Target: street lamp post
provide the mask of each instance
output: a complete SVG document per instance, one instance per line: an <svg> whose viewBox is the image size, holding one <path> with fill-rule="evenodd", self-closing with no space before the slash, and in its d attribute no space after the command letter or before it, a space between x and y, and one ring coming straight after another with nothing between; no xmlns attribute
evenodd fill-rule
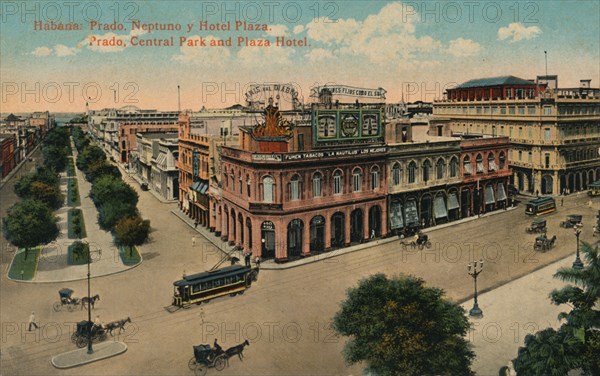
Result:
<svg viewBox="0 0 600 376"><path fill-rule="evenodd" d="M477 284L477 277L481 272L483 268L483 260L479 261L475 261L468 264L468 272L470 276L474 278L474 304L473 308L469 311L469 315L473 317L482 317L484 312L480 309L478 305Z"/></svg>
<svg viewBox="0 0 600 376"><path fill-rule="evenodd" d="M576 237L577 241L576 254L576 258L572 265L573 269L579 270L583 269L583 263L580 258L579 247L579 238L581 231L581 227L583 227L579 224L574 225L574 233Z"/></svg>
<svg viewBox="0 0 600 376"><path fill-rule="evenodd" d="M91 323L91 295L90 290L91 292L90 286L91 280L90 275L91 251L89 247L89 242L88 244L87 261L87 273L88 295L88 322ZM89 328L88 335L88 347L87 354L93 354L92 341L92 329L93 325L88 324ZM96 251L101 256L101 248Z"/></svg>

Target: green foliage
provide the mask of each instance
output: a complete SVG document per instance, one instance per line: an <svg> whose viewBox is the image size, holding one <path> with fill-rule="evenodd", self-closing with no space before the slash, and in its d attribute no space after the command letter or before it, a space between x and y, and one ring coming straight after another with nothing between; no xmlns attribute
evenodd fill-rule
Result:
<svg viewBox="0 0 600 376"><path fill-rule="evenodd" d="M90 144L90 140L86 137L81 129L77 127L73 127L72 130L72 134L75 146L79 152L84 151L82 150Z"/></svg>
<svg viewBox="0 0 600 376"><path fill-rule="evenodd" d="M598 256L598 248L582 241L580 250L585 260L583 269L579 270L572 268L560 268L554 276L563 281L573 283L558 290L554 290L550 295L552 302L557 305L566 304L572 309L568 312L560 313L559 318L565 320L558 332L549 330L538 332L534 338L526 338L525 347L520 348L518 356L514 361L517 373L529 375L564 375L571 370L582 368L585 375L597 375L600 368L599 346L600 340L597 330L600 326L600 313L598 309L600 301L600 260Z"/></svg>
<svg viewBox="0 0 600 376"><path fill-rule="evenodd" d="M43 152L44 164L49 167L58 172L61 172L65 170L67 165L67 157L69 152L69 148L50 145L45 145L42 150Z"/></svg>
<svg viewBox="0 0 600 376"><path fill-rule="evenodd" d="M108 231L113 229L120 220L126 217L136 215L137 211L135 203L129 203L114 201L110 201L105 203L99 208L98 221L101 228Z"/></svg>
<svg viewBox="0 0 600 376"><path fill-rule="evenodd" d="M46 204L51 208L55 210L61 207L64 201L64 197L57 185L49 185L43 182L36 181L32 183L28 193L28 197L42 201Z"/></svg>
<svg viewBox="0 0 600 376"><path fill-rule="evenodd" d="M69 226L68 235L70 239L77 238L82 238L86 236L85 226L81 210L77 209L71 209L68 213L68 220Z"/></svg>
<svg viewBox="0 0 600 376"><path fill-rule="evenodd" d="M134 216L130 216L122 219L115 225L115 238L118 245L131 247L131 246L144 244L148 236L150 228L150 220L144 220L138 215Z"/></svg>
<svg viewBox="0 0 600 376"><path fill-rule="evenodd" d="M138 264L141 260L141 257L136 247L134 246L129 247L127 246L121 246L123 247L119 247L119 254L124 265L129 266Z"/></svg>
<svg viewBox="0 0 600 376"><path fill-rule="evenodd" d="M68 247L68 264L73 265L79 265L86 264L89 256L89 245L80 241L76 241Z"/></svg>
<svg viewBox="0 0 600 376"><path fill-rule="evenodd" d="M33 199L27 199L14 205L9 209L3 224L4 237L12 244L20 248L26 248L25 257L26 258L28 249L41 244L46 244L56 239L59 233L59 229L57 225L57 219L53 214L52 210L46 204L41 201Z"/></svg>
<svg viewBox="0 0 600 376"><path fill-rule="evenodd" d="M80 204L80 199L78 189L77 182L75 179L71 179L70 181L69 179L68 190L68 205L73 207L81 205Z"/></svg>
<svg viewBox="0 0 600 376"><path fill-rule="evenodd" d="M135 206L138 201L138 196L135 190L121 180L109 175L104 175L95 180L92 187L90 196L98 207L106 203L111 202L123 203Z"/></svg>
<svg viewBox="0 0 600 376"><path fill-rule="evenodd" d="M118 168L105 160L97 160L90 165L88 170L86 174L86 179L91 182L94 183L96 179L97 179L105 175L108 175L120 179L122 175L121 174Z"/></svg>
<svg viewBox="0 0 600 376"><path fill-rule="evenodd" d="M39 256L41 251L41 247L37 247L27 250L21 250L16 253L13 259L8 275L11 278L17 280L31 280L34 276L37 268ZM24 273L21 276L21 271Z"/></svg>
<svg viewBox="0 0 600 376"><path fill-rule="evenodd" d="M59 176L54 170L46 168L38 167L35 173L28 174L18 179L14 187L15 193L21 198L35 198L31 192L31 188L34 182L39 182L44 183L50 186L54 186L58 187L59 181Z"/></svg>
<svg viewBox="0 0 600 376"><path fill-rule="evenodd" d="M79 169L85 172L87 172L91 164L97 161L107 159L103 151L100 147L93 145L89 145L84 148L82 152L78 155L76 164Z"/></svg>
<svg viewBox="0 0 600 376"><path fill-rule="evenodd" d="M348 291L348 298L342 303L341 310L334 316L334 327L337 333L351 337L344 350L345 359L350 364L365 361L371 371L378 375L470 375L470 367L474 354L464 337L470 327L462 307L443 299L443 290L425 287L423 280L412 276L388 279L384 274L377 274L360 282L359 286Z"/></svg>

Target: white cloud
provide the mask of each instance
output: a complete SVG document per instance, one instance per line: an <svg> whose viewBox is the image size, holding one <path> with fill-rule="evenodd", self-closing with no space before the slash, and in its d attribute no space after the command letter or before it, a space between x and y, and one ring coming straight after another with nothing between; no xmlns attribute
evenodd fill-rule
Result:
<svg viewBox="0 0 600 376"><path fill-rule="evenodd" d="M459 38L451 40L448 47L446 51L450 54L456 56L468 56L475 55L481 51L481 45L474 41L469 39Z"/></svg>
<svg viewBox="0 0 600 376"><path fill-rule="evenodd" d="M184 45L180 47L180 54L172 56L172 60L186 63L190 63L204 65L224 66L231 55L230 50L231 47L211 47L207 46L201 47ZM208 36L203 37L208 44L212 40L221 39L209 34ZM200 35L188 36L188 40L200 40Z"/></svg>
<svg viewBox="0 0 600 376"><path fill-rule="evenodd" d="M306 55L308 59L312 62L316 62L320 61L327 60L333 57L333 52L332 54L331 50L319 48L314 48L309 51Z"/></svg>
<svg viewBox="0 0 600 376"><path fill-rule="evenodd" d="M294 27L293 32L294 34L298 34L304 31L305 29L304 25L298 25Z"/></svg>
<svg viewBox="0 0 600 376"><path fill-rule="evenodd" d="M67 46L62 44L59 44L54 46L54 51L56 55L60 57L65 56L73 55L77 53L78 52L77 48Z"/></svg>
<svg viewBox="0 0 600 376"><path fill-rule="evenodd" d="M498 31L498 40L504 40L510 38L510 42L515 42L526 39L531 39L536 37L541 34L541 30L538 26L534 26L526 27L521 23L512 23L505 27L501 27Z"/></svg>
<svg viewBox="0 0 600 376"><path fill-rule="evenodd" d="M270 30L266 32L267 35L276 37L281 36L286 37L290 35L288 29L287 25L277 24L276 25L272 25L270 26Z"/></svg>
<svg viewBox="0 0 600 376"><path fill-rule="evenodd" d="M443 47L440 42L429 36L416 37L415 17L407 17L401 3L396 2L385 5L379 13L367 16L364 21L359 21L353 18L332 20L326 17L313 20L306 25L307 35L313 42L319 42L325 47L337 50L342 54L354 56L364 56L374 63L381 64L393 63L401 59L412 59L416 53L424 53L434 51ZM314 58L321 57L324 53L318 52L313 56L307 55Z"/></svg>
<svg viewBox="0 0 600 376"><path fill-rule="evenodd" d="M34 50L34 51L30 53L35 56L41 57L42 56L47 56L51 54L52 53L52 49L48 47L42 46L44 47L39 47Z"/></svg>
<svg viewBox="0 0 600 376"><path fill-rule="evenodd" d="M240 63L247 67L265 67L265 65L286 65L291 64L291 57L295 52L295 48L283 47L277 47L272 45L269 47L242 47L237 54L237 58Z"/></svg>

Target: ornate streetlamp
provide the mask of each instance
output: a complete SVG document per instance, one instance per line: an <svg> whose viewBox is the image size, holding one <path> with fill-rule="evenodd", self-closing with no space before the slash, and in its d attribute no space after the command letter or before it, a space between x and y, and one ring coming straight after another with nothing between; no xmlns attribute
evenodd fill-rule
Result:
<svg viewBox="0 0 600 376"><path fill-rule="evenodd" d="M577 225L574 225L574 233L576 237L577 241L576 254L576 258L572 265L573 269L579 270L583 269L583 263L580 258L579 247L579 238L581 231L581 227L583 227L579 224L575 224Z"/></svg>
<svg viewBox="0 0 600 376"><path fill-rule="evenodd" d="M86 240L86 244L88 245L87 260L87 271L88 293L88 322L90 323L92 322L91 317L91 304L90 281L91 279L90 274L91 252L89 245ZM87 354L93 354L92 341L92 329L93 325L89 325L88 338L88 347ZM99 249L94 251L101 255L103 250Z"/></svg>
<svg viewBox="0 0 600 376"><path fill-rule="evenodd" d="M483 268L483 260L479 260L468 264L468 272L470 276L474 278L474 304L473 308L469 311L469 315L473 317L482 317L484 312L479 308L478 303L477 296L478 298L477 291L477 277L481 272Z"/></svg>

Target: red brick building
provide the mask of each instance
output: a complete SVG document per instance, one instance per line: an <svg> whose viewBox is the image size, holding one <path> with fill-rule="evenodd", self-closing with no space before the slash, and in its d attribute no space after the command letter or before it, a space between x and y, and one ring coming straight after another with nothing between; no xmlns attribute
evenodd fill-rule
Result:
<svg viewBox="0 0 600 376"><path fill-rule="evenodd" d="M337 104L335 108L314 105L311 111L290 111L283 113L271 103L263 112L264 122L253 127L241 127L239 146L222 148L221 203L215 203L215 230L224 239L264 259L273 258L277 261L284 261L342 247L387 235L386 191L386 150L383 133L383 107L375 105L347 105Z"/></svg>
<svg viewBox="0 0 600 376"><path fill-rule="evenodd" d="M0 134L0 169L2 173L2 178L6 177L15 167L17 163L17 154L16 156L17 143L16 138L14 134Z"/></svg>

